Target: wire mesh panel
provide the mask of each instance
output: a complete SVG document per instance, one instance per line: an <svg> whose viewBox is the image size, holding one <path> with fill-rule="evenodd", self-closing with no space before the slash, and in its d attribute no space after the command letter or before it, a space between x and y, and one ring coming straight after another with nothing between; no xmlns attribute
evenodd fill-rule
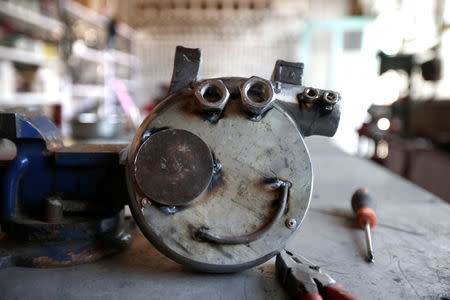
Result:
<svg viewBox="0 0 450 300"><path fill-rule="evenodd" d="M282 6L278 5L278 1L264 1L169 1L162 3L155 1L140 1L136 2L137 12L141 6L140 17L136 21L141 27L137 40L137 52L140 62L139 68L141 84L138 101L141 105L145 103L163 98L170 81L174 54L176 45L203 49L204 59L202 66L202 74L203 78L223 76L243 76L248 77L254 75L266 78L270 77L274 65L277 59L297 61L300 32L302 27L301 14L306 8L296 1L284 1Z"/></svg>

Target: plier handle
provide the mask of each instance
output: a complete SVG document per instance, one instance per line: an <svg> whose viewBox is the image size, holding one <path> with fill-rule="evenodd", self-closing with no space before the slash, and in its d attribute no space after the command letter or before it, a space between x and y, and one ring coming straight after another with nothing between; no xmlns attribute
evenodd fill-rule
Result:
<svg viewBox="0 0 450 300"><path fill-rule="evenodd" d="M336 284L336 281L327 274L321 272L320 267L311 264L304 258L287 251L283 250L276 256L276 274L279 279L288 292L294 299L305 300L355 300L359 299L346 292L342 286Z"/></svg>

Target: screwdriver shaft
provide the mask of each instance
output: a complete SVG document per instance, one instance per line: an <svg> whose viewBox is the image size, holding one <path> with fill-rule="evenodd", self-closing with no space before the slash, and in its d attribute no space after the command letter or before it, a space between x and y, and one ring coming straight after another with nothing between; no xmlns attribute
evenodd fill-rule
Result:
<svg viewBox="0 0 450 300"><path fill-rule="evenodd" d="M367 257L369 262L373 263L374 261L374 253L372 243L371 234L370 223L368 222L366 222L365 227L365 233L367 249Z"/></svg>

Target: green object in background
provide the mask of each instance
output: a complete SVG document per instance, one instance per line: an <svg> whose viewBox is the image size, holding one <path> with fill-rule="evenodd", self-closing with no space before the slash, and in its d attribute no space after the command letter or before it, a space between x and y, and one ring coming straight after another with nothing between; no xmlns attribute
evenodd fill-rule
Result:
<svg viewBox="0 0 450 300"><path fill-rule="evenodd" d="M344 18L331 20L312 20L306 23L304 29L301 34L300 43L300 53L299 60L308 66L312 66L310 59L311 54L313 50L312 48L313 34L317 32L331 32L331 43L329 51L328 86L331 89L335 88L334 83L334 78L338 76L336 68L336 63L338 55L346 49L363 49L363 45L365 44L365 31L368 25L372 24L374 20L373 18L363 17L348 17ZM357 42L359 36L360 43Z"/></svg>

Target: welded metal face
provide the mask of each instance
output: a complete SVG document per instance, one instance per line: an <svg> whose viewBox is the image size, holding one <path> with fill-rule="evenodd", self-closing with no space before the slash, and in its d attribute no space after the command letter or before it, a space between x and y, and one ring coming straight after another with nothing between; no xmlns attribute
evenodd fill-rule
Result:
<svg viewBox="0 0 450 300"><path fill-rule="evenodd" d="M194 99L190 96L179 93L169 98L153 112L150 118L154 118L148 128L182 128L196 135L206 143L222 166L221 170L213 176L205 192L189 205L172 214L167 214L167 208L158 205L142 206L142 196L137 194L132 189L133 197L130 204L135 218L143 232L157 248L172 259L195 268L208 271L237 271L263 262L278 252L295 232L304 216L309 203L312 184L312 173L310 159L302 138L295 126L281 111L273 109L259 122L253 122L241 111L238 99L228 104L224 116L214 125L188 108L194 105ZM273 177L287 179L292 183L289 194L287 209L283 215L265 236L253 242L234 245L223 245L195 239L194 233L197 228L206 227L218 234L237 236L254 231L272 219L277 208L279 195L276 191L268 191L265 187L264 180ZM284 225L287 219L297 219L297 226L291 230ZM159 186L153 186L156 194ZM202 180L200 177L192 180Z"/></svg>
<svg viewBox="0 0 450 300"><path fill-rule="evenodd" d="M309 205L313 179L311 163L302 135L320 134L329 136L335 133L339 119L339 94L335 93L338 101L332 104L320 99L327 91L314 89L318 98L312 102L302 98L306 88L301 85L302 64L294 64L281 61L277 63L272 81L256 78L221 78L205 81L197 81L200 56L195 53L195 49L177 48L174 74L169 96L144 120L131 145L128 155L127 180L130 197L130 207L136 221L144 235L163 253L177 262L199 270L211 272L230 272L242 270L264 262L280 251L299 228ZM198 98L207 82L208 88L224 91L227 100L211 109L206 96ZM174 163L170 173L166 171L167 164L161 165L162 158L169 157ZM255 102L258 106L246 100L253 91L262 100ZM284 73L295 70L296 81L285 82L282 78L292 78ZM196 157L191 157L179 149L196 148ZM152 133L147 140L141 140L146 131ZM173 137L170 132L181 133L180 138Z"/></svg>
<svg viewBox="0 0 450 300"><path fill-rule="evenodd" d="M167 129L151 134L141 146L136 156L135 167L136 181L143 193L151 200L164 205L186 205L204 191L210 182L213 172L213 161L211 153L207 145L197 136L189 131L177 129Z"/></svg>

